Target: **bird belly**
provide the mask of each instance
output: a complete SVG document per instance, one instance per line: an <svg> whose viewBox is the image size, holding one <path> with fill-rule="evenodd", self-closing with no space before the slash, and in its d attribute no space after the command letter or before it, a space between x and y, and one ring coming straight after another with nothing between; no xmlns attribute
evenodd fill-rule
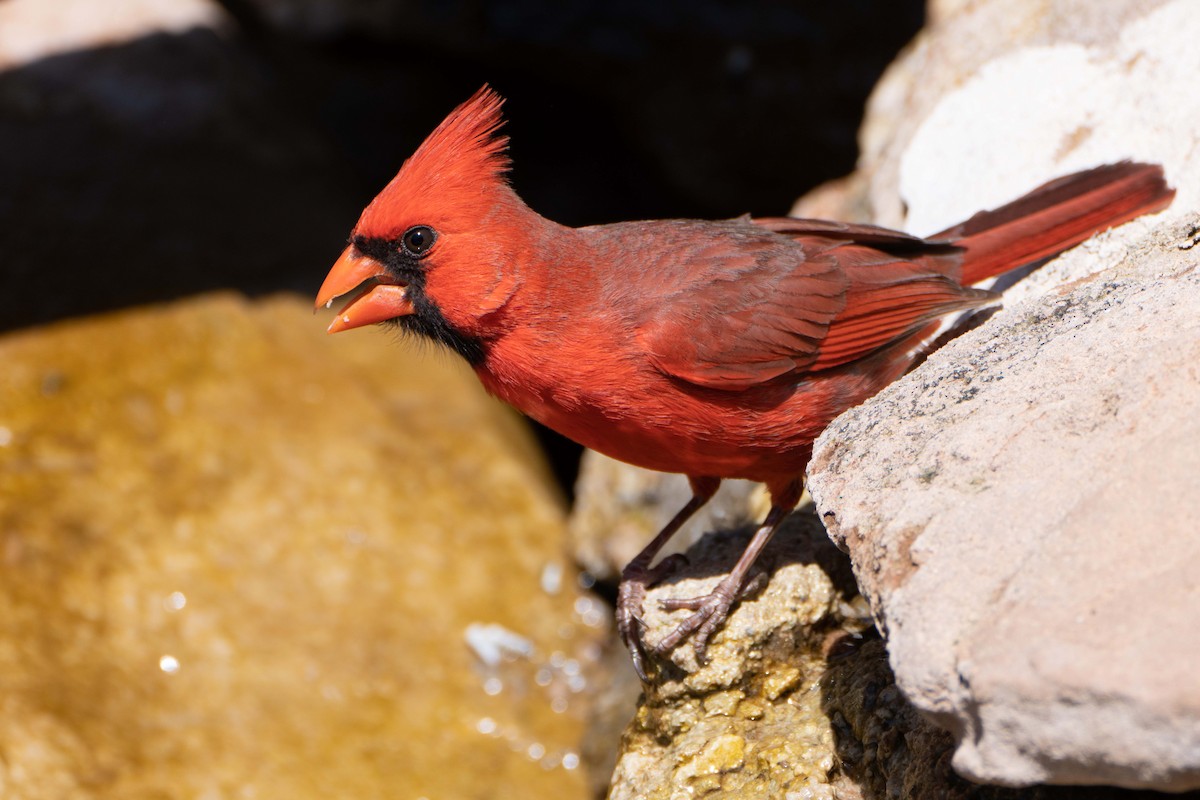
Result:
<svg viewBox="0 0 1200 800"><path fill-rule="evenodd" d="M679 384L656 376L650 380L626 380L607 391L584 393L568 382L536 387L526 382L518 386L499 384L481 375L490 391L539 422L586 447L631 464L658 471L724 478L743 478L764 482L802 475L810 457L813 440L844 406L832 399L845 393L829 382L803 382L761 390L731 393L697 387L681 388Z"/></svg>

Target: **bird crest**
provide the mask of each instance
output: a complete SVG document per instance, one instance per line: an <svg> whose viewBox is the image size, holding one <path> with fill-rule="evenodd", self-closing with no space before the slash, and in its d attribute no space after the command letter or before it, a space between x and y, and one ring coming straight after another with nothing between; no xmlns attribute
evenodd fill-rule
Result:
<svg viewBox="0 0 1200 800"><path fill-rule="evenodd" d="M507 184L504 176L511 164L507 153L508 137L499 133L504 121L501 112L504 99L486 84L451 112L404 163L396 176L363 212L356 230L380 234L417 216L453 210L449 207L456 200L463 204L478 198L487 188Z"/></svg>

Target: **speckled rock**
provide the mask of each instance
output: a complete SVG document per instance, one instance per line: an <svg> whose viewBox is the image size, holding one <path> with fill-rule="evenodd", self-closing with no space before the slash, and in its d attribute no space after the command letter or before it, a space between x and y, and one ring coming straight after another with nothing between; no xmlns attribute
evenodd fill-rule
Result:
<svg viewBox="0 0 1200 800"><path fill-rule="evenodd" d="M843 556L830 545L818 521L810 513L794 514L762 556L754 591L736 606L726 625L710 642L708 665L697 666L691 646L680 647L669 662L656 662L660 672L646 689L636 716L625 734L610 798L675 798L705 796L736 798L850 796L854 786L836 770L832 725L822 710L820 685L830 644L850 630L862 630L863 610ZM708 535L687 553L691 565L649 592L646 605L647 640L652 643L668 633L685 612L664 612L657 603L664 598L691 596L707 591L740 554L750 530Z"/></svg>
<svg viewBox="0 0 1200 800"><path fill-rule="evenodd" d="M1113 2L1100 11L1094 4L1057 0L1047 3L937 3L932 26L889 72L873 97L862 137L864 151L858 173L809 194L796 205L795 213L905 226L906 201L913 224L924 232L1010 198L1058 174L1094 163L1133 156L1162 161L1180 190L1179 209L1191 207L1200 183L1188 154L1193 93L1181 102L1191 63L1184 39L1170 32L1186 29L1187 2ZM878 641L831 662L820 685L823 712L832 719L836 790L839 796L927 798L1096 798L1157 797L1155 791L1041 786L1011 790L967 782L950 768L956 737L934 726L898 689ZM626 751L614 790L654 792L668 798L678 769L709 752L696 741L683 758L672 747L688 725L653 727L657 719L698 703L683 692L660 696L653 685L626 740ZM1009 292L1005 303L1011 307L1124 261L1156 223L1144 220L1116 235L1102 236L1046 267ZM909 485L926 473L891 463L891 471L864 470L848 457L838 478L886 496L887 502L870 501L871 521L887 520L898 502L894 494L914 496L925 489ZM1111 89L1021 105L1022 98L1052 94L1054 72L1055 41L1063 44L1080 72L1062 73L1077 90L1087 70ZM1131 102L1109 117L1099 109L1087 112L1093 135L1077 135L1052 125L1083 98L1111 98L1116 92ZM695 789L713 789L715 796L743 791L742 768L711 771ZM1187 223L1164 228L1158 245L1182 255L1194 248ZM973 110L960 103L954 116L937 110L940 101L954 89L984 91ZM838 435L856 436L853 454L865 464L877 458L871 431L851 430ZM1028 504L974 515L998 524L1028 517ZM883 561L858 560L859 573L867 588L879 584ZM994 77L1027 76L1043 84L1004 92ZM928 595L947 615L958 605L933 586ZM986 559L1006 532L975 548L976 555ZM751 741L741 729L705 729L708 737L735 735ZM1112 773L1098 768L1074 781L1111 780ZM1054 146L1049 153L1021 137L1023 130ZM1060 553L1047 566L1070 564L1075 557ZM1134 513L1111 489L1101 495ZM1188 660L1162 654L1167 663L1183 669ZM636 789L623 789L631 774L643 776ZM753 661L741 678L758 681ZM1178 639L1159 636L1162 647L1175 648ZM925 429L933 436L942 428L925 418ZM886 603L875 607L882 620L889 621ZM881 419L877 430L892 431L895 423ZM686 645L677 656L692 670ZM1096 354L1108 353L1110 345L1093 345ZM802 791L828 791L821 783ZM716 638L739 635L734 627ZM1140 118L1145 127L1130 135ZM754 517L744 506L734 512Z"/></svg>
<svg viewBox="0 0 1200 800"><path fill-rule="evenodd" d="M976 784L959 776L952 767L953 736L927 720L901 693L892 674L883 642L876 637L868 637L859 647L845 648L840 656L833 658L821 681L822 707L833 723L838 769L856 782L854 794L839 792L838 798L901 798L905 800L1138 800L1194 798L1196 793L1183 795L1109 787L1049 786L1010 788Z"/></svg>
<svg viewBox="0 0 1200 800"><path fill-rule="evenodd" d="M1194 535L1200 515L1189 477L1199 469L1200 438L1191 401L1200 391L1193 365L1200 357L1200 285L1186 240L1162 234L1123 265L1000 315L988 325L945 347L909 378L834 423L823 436L811 469L811 487L832 534L848 549L888 641L899 683L914 702L957 736L955 767L969 775L1006 783L1108 783L1182 789L1196 786L1200 767L1200 702L1193 666L1200 658L1191 638L1163 637L1160 619L1200 620L1200 596L1194 589L1200 554Z"/></svg>
<svg viewBox="0 0 1200 800"><path fill-rule="evenodd" d="M1005 308L984 327L950 345L903 381L836 421L821 439L810 472L810 487L834 534L849 550L887 640L898 683L917 706L956 735L955 769L974 779L1005 784L1102 783L1181 790L1200 786L1200 697L1191 667L1200 657L1191 640L1162 636L1161 619L1200 620L1195 535L1200 516L1188 478L1200 467L1193 409L1197 332L1195 232L1200 201L1200 98L1193 86L1200 58L1183 32L1200 26L1200 6L1186 1L1106 4L1103 15L1093 3L979 2L942 15L879 89L864 137L872 203L880 221L925 233L1009 198L1051 177L1088 165L1130 157L1162 163L1179 194L1168 212L1099 236L1043 268L1005 294ZM884 135L889 113L904 121Z"/></svg>
<svg viewBox="0 0 1200 800"><path fill-rule="evenodd" d="M511 413L484 397L472 375L445 357L415 354L383 333L327 338L304 300L284 298L254 304L221 295L167 307L67 323L0 338L0 674L0 794L24 798L293 797L587 797L577 758L597 629L581 616L589 607L561 553L563 508L524 428Z"/></svg>

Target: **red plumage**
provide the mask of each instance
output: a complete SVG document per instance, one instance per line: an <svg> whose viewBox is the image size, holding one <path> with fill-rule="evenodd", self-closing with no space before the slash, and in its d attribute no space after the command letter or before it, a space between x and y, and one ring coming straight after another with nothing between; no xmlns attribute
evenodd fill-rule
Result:
<svg viewBox="0 0 1200 800"><path fill-rule="evenodd" d="M1167 206L1173 196L1157 166L1124 162L1060 178L997 210L983 212L929 240L873 226L790 218L644 221L578 228L560 226L529 209L504 181L508 165L498 96L485 86L438 127L362 214L348 247L321 289L318 303L361 289L330 327L330 332L388 320L446 343L468 358L487 390L566 436L622 461L689 476L696 498L624 571L617 622L644 676L639 617L645 587L657 576L649 564L663 544L724 478L746 478L767 484L774 507L735 569L710 595L675 605L696 612L655 649L668 650L693 633L699 657L732 602L754 558L799 497L813 441L836 415L868 398L907 370L946 315L993 302L998 296L969 285L1053 255L1107 228Z"/></svg>

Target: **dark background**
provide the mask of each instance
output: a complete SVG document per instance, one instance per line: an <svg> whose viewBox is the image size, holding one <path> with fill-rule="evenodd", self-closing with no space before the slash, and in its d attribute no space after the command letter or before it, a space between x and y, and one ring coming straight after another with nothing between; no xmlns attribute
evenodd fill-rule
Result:
<svg viewBox="0 0 1200 800"><path fill-rule="evenodd" d="M0 332L223 288L255 295L282 290L313 294L362 208L442 117L486 81L507 97L514 185L534 209L563 223L580 225L625 219L781 214L808 188L853 170L862 105L881 72L924 22L922 0L679 2L489 0L356 2L352 0L222 0L230 23L51 56L0 74ZM542 432L565 486L572 481L577 450Z"/></svg>

